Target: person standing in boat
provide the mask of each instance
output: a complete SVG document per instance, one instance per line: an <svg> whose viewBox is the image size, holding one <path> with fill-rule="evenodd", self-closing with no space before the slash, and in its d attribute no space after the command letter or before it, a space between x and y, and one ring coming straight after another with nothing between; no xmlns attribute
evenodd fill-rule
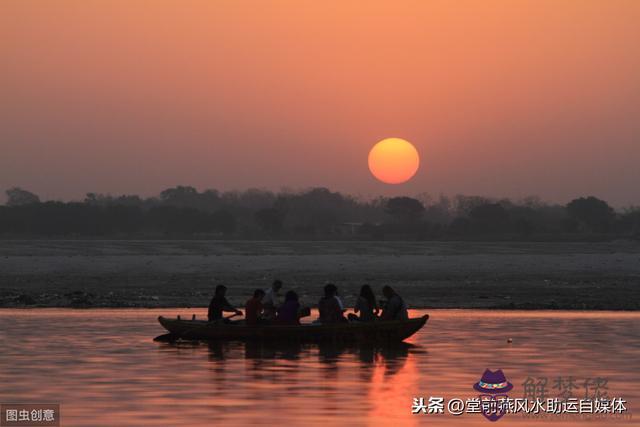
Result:
<svg viewBox="0 0 640 427"><path fill-rule="evenodd" d="M294 325L300 324L300 307L299 298L296 292L290 289L285 295L285 302L277 310L276 322L281 324L285 324Z"/></svg>
<svg viewBox="0 0 640 427"><path fill-rule="evenodd" d="M322 323L339 323L347 321L344 316L343 309L339 300L337 297L337 287L333 284L327 284L324 288L324 297L320 299L318 304L319 314L319 321Z"/></svg>
<svg viewBox="0 0 640 427"><path fill-rule="evenodd" d="M253 297L248 300L245 305L245 318L246 324L252 326L263 322L264 320L262 316L263 308L262 300L265 295L265 291L261 289L256 289L254 292Z"/></svg>
<svg viewBox="0 0 640 427"><path fill-rule="evenodd" d="M384 296L387 300L382 313L381 318L383 320L408 320L408 312L407 307L403 299L389 286L384 286L382 291Z"/></svg>
<svg viewBox="0 0 640 427"><path fill-rule="evenodd" d="M377 317L379 310L374 294L371 288L367 283L361 287L360 294L357 300L353 311L360 314L359 317L354 314L349 314L349 320L356 320L366 322L374 321Z"/></svg>
<svg viewBox="0 0 640 427"><path fill-rule="evenodd" d="M238 315L242 315L242 312L231 305L228 301L225 296L226 295L227 287L223 285L218 285L215 290L215 293L209 305L208 312L208 321L214 321L219 320L223 318L223 312L232 312Z"/></svg>
<svg viewBox="0 0 640 427"><path fill-rule="evenodd" d="M279 292L283 285L281 280L275 279L270 288L265 291L265 295L262 301L263 307L264 312L263 313L264 318L269 319L275 319L277 310L280 304L279 301Z"/></svg>

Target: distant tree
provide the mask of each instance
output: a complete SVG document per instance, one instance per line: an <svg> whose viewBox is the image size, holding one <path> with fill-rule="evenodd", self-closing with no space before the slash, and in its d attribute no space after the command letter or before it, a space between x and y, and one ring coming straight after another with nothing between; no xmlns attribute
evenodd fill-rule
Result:
<svg viewBox="0 0 640 427"><path fill-rule="evenodd" d="M487 199L486 197L474 196L456 195L454 199L453 204L453 209L457 216L468 216L471 211L478 206L486 204L491 203L491 200Z"/></svg>
<svg viewBox="0 0 640 427"><path fill-rule="evenodd" d="M534 226L532 222L528 219L524 218L519 218L515 221L514 226L515 230L524 237L526 238L530 237L534 230Z"/></svg>
<svg viewBox="0 0 640 427"><path fill-rule="evenodd" d="M562 231L563 231L567 233L575 233L579 231L580 225L579 221L574 218L570 217L568 217L561 221Z"/></svg>
<svg viewBox="0 0 640 427"><path fill-rule="evenodd" d="M86 193L85 200L84 198L84 203L97 205L98 203L99 205L102 197L103 196L97 193L89 192L91 193Z"/></svg>
<svg viewBox="0 0 640 427"><path fill-rule="evenodd" d="M143 200L137 195L121 195L114 199L113 204L120 206L134 206L139 207L143 205Z"/></svg>
<svg viewBox="0 0 640 427"><path fill-rule="evenodd" d="M384 232L384 227L380 225L371 224L371 223L366 222L358 229L357 234L361 236L366 236L372 239L377 240L384 240L385 235Z"/></svg>
<svg viewBox="0 0 640 427"><path fill-rule="evenodd" d="M429 221L434 223L443 225L448 224L451 220L451 210L452 206L450 199L444 195L440 195L439 199L436 201L428 203L422 203L426 205L425 210L424 218Z"/></svg>
<svg viewBox="0 0 640 427"><path fill-rule="evenodd" d="M135 195L121 195L117 197L96 193L87 193L84 200L85 204L100 206L110 206L114 205L125 206L142 206L144 202L139 196Z"/></svg>
<svg viewBox="0 0 640 427"><path fill-rule="evenodd" d="M256 211L254 215L256 221L262 230L268 233L278 233L282 232L283 228L284 216L283 212L275 208L267 208Z"/></svg>
<svg viewBox="0 0 640 427"><path fill-rule="evenodd" d="M607 203L593 197L577 199L564 206L545 203L534 196L516 201L469 196L431 198L427 193L414 198L406 197L361 199L324 188L312 188L303 191L283 190L277 193L261 189L220 192L215 190L197 191L194 187L179 186L165 190L157 197L142 198L134 195L116 195L88 193L83 203L39 202L38 196L18 187L7 191L8 203L0 208L0 236L154 236L163 235L181 238L192 235L215 233L253 239L260 229L266 235L282 236L286 233L303 238L330 238L343 233L344 227L360 224L356 237L367 239L417 239L482 237L486 239L503 238L505 233L515 233L525 238L556 238L563 233L583 230L604 231L620 236L640 236L640 209L632 208L615 213Z"/></svg>
<svg viewBox="0 0 640 427"><path fill-rule="evenodd" d="M515 204L507 209L510 220L513 225L514 231L523 237L528 238L535 232L543 228L545 220L541 214L546 207L543 203L538 201L530 202L526 199L519 204Z"/></svg>
<svg viewBox="0 0 640 427"><path fill-rule="evenodd" d="M631 207L624 210L620 218L618 226L621 231L628 233L635 238L640 238L640 207Z"/></svg>
<svg viewBox="0 0 640 427"><path fill-rule="evenodd" d="M330 234L335 224L352 220L351 213L356 202L352 199L337 192L332 192L325 188L313 188L307 191L299 193L289 193L281 194L274 203L273 206L282 212L286 212L285 224L286 228L302 235L323 234Z"/></svg>
<svg viewBox="0 0 640 427"><path fill-rule="evenodd" d="M487 203L475 207L469 212L469 216L476 226L477 230L483 232L496 232L507 231L509 224L509 216L507 211L500 203Z"/></svg>
<svg viewBox="0 0 640 427"><path fill-rule="evenodd" d="M199 210L191 208L184 208L172 206L158 206L148 210L144 218L144 224L148 231L163 233L169 235L190 235L196 233L204 233L213 231L217 231L225 225L219 226L218 219L212 214Z"/></svg>
<svg viewBox="0 0 640 427"><path fill-rule="evenodd" d="M238 203L243 207L252 209L256 210L265 209L272 207L276 199L276 197L273 192L267 190L254 188L250 188L238 195Z"/></svg>
<svg viewBox="0 0 640 427"><path fill-rule="evenodd" d="M213 189L209 189L204 191L198 195L198 202L195 207L211 212L212 212L219 208L221 204L220 196L217 190Z"/></svg>
<svg viewBox="0 0 640 427"><path fill-rule="evenodd" d="M587 227L590 231L599 232L603 232L607 231L615 218L615 212L606 202L590 195L589 197L575 199L568 203L566 208L570 217Z"/></svg>
<svg viewBox="0 0 640 427"><path fill-rule="evenodd" d="M188 186L176 186L176 187L163 190L160 194L161 201L166 205L182 207L191 207L197 204L198 192L194 187Z"/></svg>
<svg viewBox="0 0 640 427"><path fill-rule="evenodd" d="M408 197L395 197L388 200L386 206L386 212L399 222L404 223L410 223L417 222L421 218L425 211L423 204L419 200Z"/></svg>
<svg viewBox="0 0 640 427"><path fill-rule="evenodd" d="M231 213L226 210L221 209L211 214L215 230L219 231L225 234L229 234L233 233L236 229L237 223L236 218Z"/></svg>
<svg viewBox="0 0 640 427"><path fill-rule="evenodd" d="M528 196L523 198L519 204L524 207L534 209L540 209L545 207L545 203L537 196Z"/></svg>
<svg viewBox="0 0 640 427"><path fill-rule="evenodd" d="M104 207L104 216L105 228L108 228L111 233L133 233L139 231L143 224L144 218L142 210L139 206L123 204L115 204Z"/></svg>
<svg viewBox="0 0 640 427"><path fill-rule="evenodd" d="M472 229L471 221L466 217L457 217L449 224L448 229L449 234L456 236L463 236L471 233Z"/></svg>
<svg viewBox="0 0 640 427"><path fill-rule="evenodd" d="M22 189L18 187L14 187L9 189L5 192L7 196L7 206L19 206L40 203L39 197L35 194L26 190Z"/></svg>

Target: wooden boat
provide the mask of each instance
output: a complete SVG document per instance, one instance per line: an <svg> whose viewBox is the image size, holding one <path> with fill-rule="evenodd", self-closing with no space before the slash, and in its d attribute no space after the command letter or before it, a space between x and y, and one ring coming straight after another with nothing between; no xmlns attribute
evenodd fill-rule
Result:
<svg viewBox="0 0 640 427"><path fill-rule="evenodd" d="M415 333L424 326L428 319L428 314L421 317L404 320L366 322L355 322L332 324L271 325L263 325L249 326L241 322L211 322L200 320L170 319L162 316L158 318L159 323L170 332L171 338L175 339L204 340L256 340L275 341L292 340L306 342L333 341L338 342L401 342Z"/></svg>

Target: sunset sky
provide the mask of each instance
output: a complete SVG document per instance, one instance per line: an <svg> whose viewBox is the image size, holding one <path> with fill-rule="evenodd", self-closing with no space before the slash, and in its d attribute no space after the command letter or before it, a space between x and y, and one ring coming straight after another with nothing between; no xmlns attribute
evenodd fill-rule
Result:
<svg viewBox="0 0 640 427"><path fill-rule="evenodd" d="M3 0L0 4L0 191L16 184L48 198L81 199L86 192L155 194L176 183L225 190L263 187L272 189L322 186L359 195L438 193L518 197L533 195L561 203L588 193L608 200L618 207L640 202L640 0L362 1L177 0L173 1ZM410 140L421 154L420 170L410 182L394 187L374 180L367 166L367 154L374 144L387 136Z"/></svg>

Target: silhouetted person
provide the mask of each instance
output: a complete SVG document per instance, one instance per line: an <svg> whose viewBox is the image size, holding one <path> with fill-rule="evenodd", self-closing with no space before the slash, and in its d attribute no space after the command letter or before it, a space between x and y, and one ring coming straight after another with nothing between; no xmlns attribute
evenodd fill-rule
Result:
<svg viewBox="0 0 640 427"><path fill-rule="evenodd" d="M215 294L211 301L209 305L208 313L208 317L209 321L219 320L223 318L223 312L234 312L235 314L242 315L242 312L231 305L228 301L225 296L226 295L227 287L223 285L218 285L215 290Z"/></svg>
<svg viewBox="0 0 640 427"><path fill-rule="evenodd" d="M265 291L265 295L262 302L264 309L264 317L268 319L274 319L276 315L276 311L280 304L279 299L279 292L283 285L282 281L275 279L270 288Z"/></svg>
<svg viewBox="0 0 640 427"><path fill-rule="evenodd" d="M389 286L384 286L382 291L384 296L387 300L382 313L381 318L383 320L404 320L408 319L408 313L406 305L403 299Z"/></svg>
<svg viewBox="0 0 640 427"><path fill-rule="evenodd" d="M261 322L262 318L262 314L263 308L262 300L265 295L265 293L262 289L258 289L254 291L253 297L248 300L245 305L245 320L247 325L255 325Z"/></svg>
<svg viewBox="0 0 640 427"><path fill-rule="evenodd" d="M300 319L300 307L298 295L295 291L290 290L286 293L285 297L285 301L282 305L277 311L276 322L283 324L300 324L299 317Z"/></svg>
<svg viewBox="0 0 640 427"><path fill-rule="evenodd" d="M360 290L360 294L356 302L354 309L354 313L360 313L359 317L352 314L348 315L350 320L357 320L367 322L373 321L377 316L379 311L373 291L369 285L363 285Z"/></svg>
<svg viewBox="0 0 640 427"><path fill-rule="evenodd" d="M324 288L324 297L320 299L318 304L319 314L319 319L321 323L333 323L346 322L341 304L337 296L337 287L333 284L327 284Z"/></svg>

